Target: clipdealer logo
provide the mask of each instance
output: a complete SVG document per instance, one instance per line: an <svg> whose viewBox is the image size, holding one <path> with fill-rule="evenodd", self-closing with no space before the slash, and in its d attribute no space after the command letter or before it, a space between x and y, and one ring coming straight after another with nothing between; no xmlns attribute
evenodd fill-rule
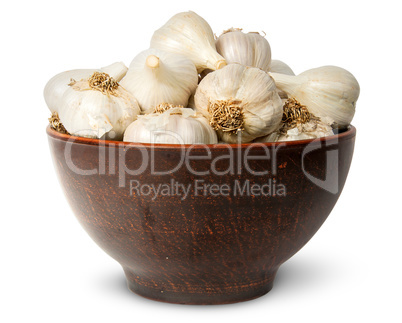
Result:
<svg viewBox="0 0 402 323"><path fill-rule="evenodd" d="M148 196L153 200L163 196L178 196L181 200L194 196L260 196L281 197L286 196L286 188L284 184L277 182L276 176L278 172L277 157L282 147L286 147L286 142L269 145L261 143L254 143L247 146L219 144L220 152L219 156L214 156L214 145L206 145L202 144L190 145L179 144L175 150L180 152L178 160L168 169L159 170L155 167L161 163L157 160L156 151L160 146L137 143L133 145L125 145L99 142L98 149L99 153L97 167L92 169L82 169L75 164L72 155L72 149L75 138L71 137L66 143L64 154L67 166L75 173L81 175L118 175L118 185L122 188L128 188L131 196ZM306 161L310 153L320 149L327 149L325 141L317 139L312 141L305 146L301 155L301 170L310 181L321 188L333 194L338 193L338 152L336 148L337 141L330 141L335 148L331 150L326 150L326 171L325 178L318 178L309 173L306 167ZM195 177L214 175L209 178L224 176L232 182L222 184L211 183L203 179L195 179L190 183L181 183L174 179L174 173L184 169ZM158 184L140 181L140 177L144 173L166 179L163 183ZM247 179L234 179L245 173L261 179L257 184ZM262 169L253 169L250 165L261 159ZM196 167L197 163L208 165L208 169L200 169ZM172 135L180 142L180 138L174 132ZM135 162L129 159L135 154ZM222 170L222 161L225 166ZM128 167L134 165L135 169Z"/></svg>
<svg viewBox="0 0 402 323"><path fill-rule="evenodd" d="M190 196L204 196L202 197L211 196L262 196L279 197L286 196L286 187L280 183L276 183L276 180L269 178L266 183L261 184L257 183L253 183L249 180L242 181L238 180L234 180L232 184L225 184L209 183L204 180L195 180L194 182L187 184L183 184L172 179L168 183L152 184L142 183L138 180L130 180L130 196L149 196L153 200L165 196L176 196L183 200L187 199Z"/></svg>

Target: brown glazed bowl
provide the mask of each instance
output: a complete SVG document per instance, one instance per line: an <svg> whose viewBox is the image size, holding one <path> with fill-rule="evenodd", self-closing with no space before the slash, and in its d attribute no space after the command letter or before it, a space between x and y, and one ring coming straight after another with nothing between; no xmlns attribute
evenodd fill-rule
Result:
<svg viewBox="0 0 402 323"><path fill-rule="evenodd" d="M81 225L102 249L122 265L131 291L154 300L184 304L219 304L243 301L262 296L271 289L279 266L301 249L314 235L329 215L343 188L353 156L356 129L351 125L346 131L326 138L279 143L225 145L201 145L141 144L83 138L61 134L48 127L47 132L55 167L66 196Z"/></svg>

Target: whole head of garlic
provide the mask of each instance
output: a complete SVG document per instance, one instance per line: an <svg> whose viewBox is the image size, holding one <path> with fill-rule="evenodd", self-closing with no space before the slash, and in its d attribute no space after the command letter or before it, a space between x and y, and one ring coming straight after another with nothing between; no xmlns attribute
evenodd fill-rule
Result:
<svg viewBox="0 0 402 323"><path fill-rule="evenodd" d="M118 82L105 73L94 72L91 77L78 81L72 81L61 99L62 103L58 111L60 120L68 132L73 135L84 137L108 139L121 140L124 132L130 123L132 123L140 112L140 108L134 96L119 85Z"/></svg>
<svg viewBox="0 0 402 323"><path fill-rule="evenodd" d="M252 32L246 33L242 32L242 29L230 28L222 33L216 40L216 48L219 54L220 54L225 58L227 63L237 63L252 67L257 67L267 72L271 63L271 49L267 40L257 32Z"/></svg>
<svg viewBox="0 0 402 323"><path fill-rule="evenodd" d="M44 89L44 95L45 101L49 109L52 113L57 112L59 107L61 104L61 99L64 93L69 87L72 80L79 80L90 77L94 72L103 72L109 75L118 82L123 78L127 71L127 67L121 62L117 62L100 69L78 69L66 71L58 74L51 78L47 83Z"/></svg>
<svg viewBox="0 0 402 323"><path fill-rule="evenodd" d="M289 141L309 139L314 139L322 137L329 136L334 134L332 127L333 120L327 117L319 118L310 113L306 107L300 104L297 100L290 98L285 103L283 109L283 115L281 128L267 136L255 139L255 142L266 142Z"/></svg>
<svg viewBox="0 0 402 323"><path fill-rule="evenodd" d="M157 49L151 48L142 52L135 57L130 65L127 73L120 83L126 89L134 95L138 102L143 112L147 113L152 112L156 105L164 102L168 102L172 104L186 106L188 102L190 95L194 93L198 83L198 74L192 61L181 55L175 54Z"/></svg>
<svg viewBox="0 0 402 323"><path fill-rule="evenodd" d="M180 144L215 144L218 142L216 133L208 123L204 117L196 114L194 110L188 108L176 107L169 107L167 104L166 109L158 110L162 113L157 112L150 114L138 116L138 119L128 126L125 132L123 140L128 142L151 143Z"/></svg>
<svg viewBox="0 0 402 323"><path fill-rule="evenodd" d="M220 55L216 51L214 35L210 26L202 17L191 11L187 12L182 12L175 15L171 18L159 29L152 36L150 47L159 49L186 56L189 59L194 63L199 74L205 69L216 70L226 65L225 59Z"/></svg>
<svg viewBox="0 0 402 323"><path fill-rule="evenodd" d="M356 102L359 96L360 89L357 81L351 73L339 67L333 66L325 66L308 70L296 76L287 75L278 73L270 73L279 89L285 92L290 97L294 98L302 104L306 106L309 111L318 117L328 117L332 119L338 127L345 127L349 125L353 118L355 111Z"/></svg>
<svg viewBox="0 0 402 323"><path fill-rule="evenodd" d="M210 73L200 82L195 95L195 100L196 110L205 116L223 141L230 143L237 143L241 135L241 142L249 142L258 137L266 135L278 129L282 116L282 102L279 96L273 79L266 73L258 68L247 67L239 64L230 64L219 70Z"/></svg>

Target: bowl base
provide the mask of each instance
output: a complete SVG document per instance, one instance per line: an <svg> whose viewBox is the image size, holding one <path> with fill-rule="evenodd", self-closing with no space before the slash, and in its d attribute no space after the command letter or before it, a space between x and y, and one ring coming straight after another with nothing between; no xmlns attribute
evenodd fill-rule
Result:
<svg viewBox="0 0 402 323"><path fill-rule="evenodd" d="M240 286L219 286L219 288L204 286L203 287L197 286L193 287L188 284L170 289L157 287L163 285L152 282L145 283L138 276L133 274L129 271L125 270L126 277L129 290L143 297L157 301L177 304L196 305L213 305L237 303L255 299L264 295L272 289L276 271L268 275L268 277L262 281L249 284L243 284Z"/></svg>

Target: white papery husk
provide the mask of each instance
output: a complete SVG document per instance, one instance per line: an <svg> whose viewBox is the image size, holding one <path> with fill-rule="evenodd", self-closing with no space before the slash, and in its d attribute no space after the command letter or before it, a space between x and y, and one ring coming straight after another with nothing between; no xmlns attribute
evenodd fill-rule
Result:
<svg viewBox="0 0 402 323"><path fill-rule="evenodd" d="M218 142L216 133L209 124L205 117L196 114L194 110L187 108L171 108L161 114L157 113L142 115L127 128L124 135L124 141L130 142L147 143L182 144L215 144Z"/></svg>
<svg viewBox="0 0 402 323"><path fill-rule="evenodd" d="M211 28L207 22L201 17L192 11L178 13L171 18L163 26L154 33L151 40L150 47L159 49L186 56L189 59L194 63L199 74L206 68L214 70L218 69L227 64L223 57L217 53L216 49L214 36Z"/></svg>
<svg viewBox="0 0 402 323"><path fill-rule="evenodd" d="M100 72L106 73L112 77L118 82L123 78L127 71L127 67L121 62L117 62L102 68L98 69L78 69L62 72L56 75L49 80L46 85L44 89L44 95L45 101L49 109L52 113L57 112L61 104L61 99L65 91L68 89L72 79L78 81L90 77L95 71Z"/></svg>
<svg viewBox="0 0 402 323"><path fill-rule="evenodd" d="M176 105L187 106L190 95L194 93L198 83L198 74L194 65L191 60L182 55L175 54L154 48L151 48L138 54L133 60L130 65L127 74L119 84L132 93L137 100L143 113L150 113L159 104L166 102ZM156 67L151 67L147 65L147 58L152 55L159 59L159 65Z"/></svg>
<svg viewBox="0 0 402 323"><path fill-rule="evenodd" d="M285 63L279 60L271 60L271 65L270 63L269 71L273 73L278 73L288 75L292 75L294 76L295 74L291 68ZM278 89L279 94L282 99L288 99L288 96L286 92L279 90Z"/></svg>
<svg viewBox="0 0 402 323"><path fill-rule="evenodd" d="M136 118L140 112L140 108L136 100L133 95L120 86L111 94L92 89L89 85L87 80L81 80L70 86L64 94L62 98L62 104L58 110L60 120L68 132L73 135L84 137L117 140L121 140L125 130Z"/></svg>
<svg viewBox="0 0 402 323"><path fill-rule="evenodd" d="M317 68L308 70L296 76L287 75L278 73L268 73L273 77L278 88L286 93L290 97L294 98L302 104L307 107L309 111L318 117L328 117L332 119L338 127L343 128L348 126L352 120L354 115L356 102L359 96L360 89L357 81L353 75L345 69L334 66L324 66Z"/></svg>
<svg viewBox="0 0 402 323"><path fill-rule="evenodd" d="M273 73L278 73L288 75L292 75L294 76L295 74L289 65L280 60L271 60L271 65L270 63L269 71Z"/></svg>
<svg viewBox="0 0 402 323"><path fill-rule="evenodd" d="M228 143L246 142L250 142L254 139L271 133L279 128L283 112L282 105L282 101L278 94L274 81L267 73L258 68L248 67L238 64L230 64L221 69L210 73L200 82L195 95L195 103L197 112L201 113L211 122L212 116L208 108L216 102L241 102L237 105L242 109L243 115L243 130L238 130L237 133L227 132L216 128L219 138Z"/></svg>
<svg viewBox="0 0 402 323"><path fill-rule="evenodd" d="M232 28L223 32L223 34L218 37L216 41L216 48L219 54L223 56L228 64L233 63L238 63L247 66L260 68L265 71L268 71L271 61L271 49L269 44L265 37L255 32L244 33L241 29Z"/></svg>
<svg viewBox="0 0 402 323"><path fill-rule="evenodd" d="M318 118L313 118L309 121L302 124L298 124L293 128L286 131L285 132L281 129L267 136L261 138L257 138L254 142L276 142L289 141L309 139L314 139L334 135L333 129L331 125L334 121L328 117L320 119Z"/></svg>

